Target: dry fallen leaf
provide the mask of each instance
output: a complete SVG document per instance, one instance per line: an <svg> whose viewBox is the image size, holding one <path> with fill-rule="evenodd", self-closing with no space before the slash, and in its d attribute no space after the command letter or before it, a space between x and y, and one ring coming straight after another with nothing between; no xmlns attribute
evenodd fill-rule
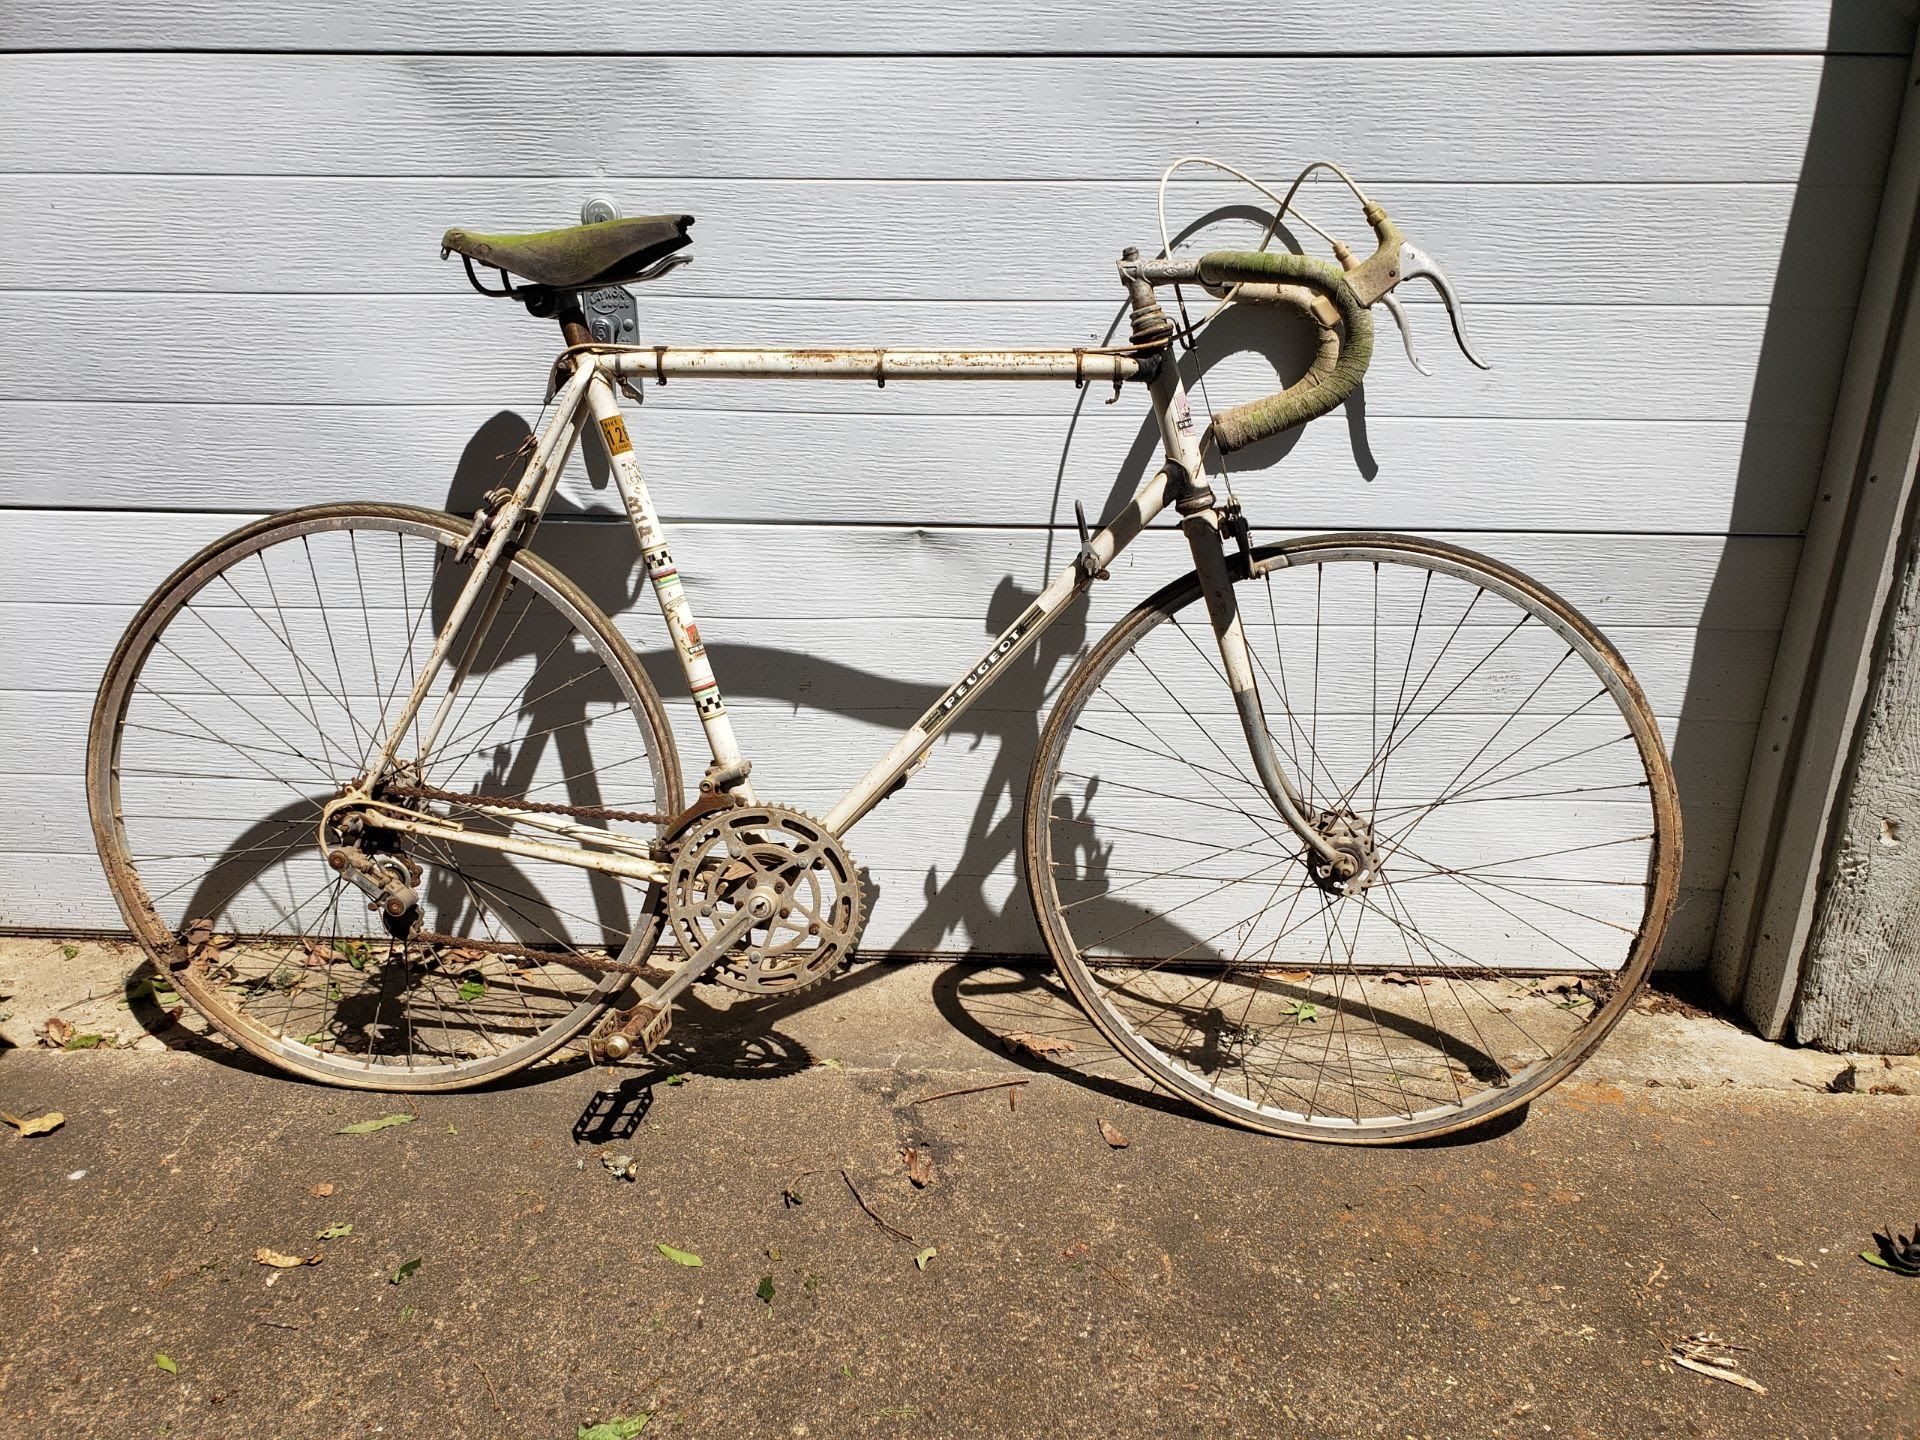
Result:
<svg viewBox="0 0 1920 1440"><path fill-rule="evenodd" d="M334 1194L335 1188L331 1182L320 1182L311 1187L311 1195L317 1198L326 1198Z"/></svg>
<svg viewBox="0 0 1920 1440"><path fill-rule="evenodd" d="M1280 980L1290 983L1300 983L1310 980L1314 973L1310 970L1283 970L1277 973Z"/></svg>
<svg viewBox="0 0 1920 1440"><path fill-rule="evenodd" d="M1666 1358L1672 1363L1686 1369L1739 1387L1763 1396L1768 1393L1765 1387L1739 1371L1735 1357L1741 1347L1730 1344L1711 1332L1696 1332L1670 1346Z"/></svg>
<svg viewBox="0 0 1920 1440"><path fill-rule="evenodd" d="M66 1118L63 1113L57 1111L30 1118L21 1118L5 1112L0 1112L0 1119L15 1127L21 1136L28 1137L48 1134L64 1125Z"/></svg>
<svg viewBox="0 0 1920 1440"><path fill-rule="evenodd" d="M265 1247L256 1249L254 1258L257 1263L277 1269L287 1269L320 1264L324 1257L321 1253L305 1256L287 1255Z"/></svg>
<svg viewBox="0 0 1920 1440"><path fill-rule="evenodd" d="M1405 986L1427 986L1433 983L1431 977L1421 976L1410 976L1398 971L1384 973L1380 978L1383 983Z"/></svg>
<svg viewBox="0 0 1920 1440"><path fill-rule="evenodd" d="M1703 1375L1730 1383L1762 1396L1768 1393L1764 1386L1737 1371L1695 1360L1685 1356L1670 1354L1669 1358L1674 1364Z"/></svg>
<svg viewBox="0 0 1920 1440"><path fill-rule="evenodd" d="M1099 1131L1103 1139L1114 1149L1125 1148L1131 1143L1129 1138L1110 1122L1103 1117L1097 1121Z"/></svg>
<svg viewBox="0 0 1920 1440"><path fill-rule="evenodd" d="M925 1188L931 1184L934 1178L934 1161L928 1152L910 1146L901 1150L901 1159L910 1182L917 1188Z"/></svg>
<svg viewBox="0 0 1920 1440"><path fill-rule="evenodd" d="M220 952L233 944L233 936L215 934L212 920L204 917L190 920L181 935L191 961L218 960Z"/></svg>
<svg viewBox="0 0 1920 1440"><path fill-rule="evenodd" d="M331 945L307 938L303 943L303 953L301 963L308 968L325 968L335 963L344 963L344 958Z"/></svg>
<svg viewBox="0 0 1920 1440"><path fill-rule="evenodd" d="M1031 1032L1020 1031L1001 1036L1002 1042L1011 1051L1024 1050L1039 1057L1060 1053L1071 1052L1076 1048L1072 1042L1057 1037L1038 1035Z"/></svg>
<svg viewBox="0 0 1920 1440"><path fill-rule="evenodd" d="M42 1043L51 1048L63 1048L75 1033L72 1023L58 1017L49 1017L44 1023L43 1028Z"/></svg>

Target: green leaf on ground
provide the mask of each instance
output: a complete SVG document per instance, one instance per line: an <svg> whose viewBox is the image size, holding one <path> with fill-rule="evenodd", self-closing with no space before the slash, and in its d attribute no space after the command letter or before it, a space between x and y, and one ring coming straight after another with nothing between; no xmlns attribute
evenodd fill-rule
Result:
<svg viewBox="0 0 1920 1440"><path fill-rule="evenodd" d="M484 980L475 978L461 981L457 990L458 998L463 1001L471 1001L480 998L486 993L487 987Z"/></svg>
<svg viewBox="0 0 1920 1440"><path fill-rule="evenodd" d="M65 1040L61 1048L67 1051L86 1050L111 1044L111 1037L95 1033L80 1034L76 1033Z"/></svg>
<svg viewBox="0 0 1920 1440"><path fill-rule="evenodd" d="M1889 1261L1885 1256L1867 1251L1861 1251L1860 1258L1875 1266L1909 1278L1920 1278L1920 1270L1905 1268Z"/></svg>
<svg viewBox="0 0 1920 1440"><path fill-rule="evenodd" d="M389 1284L399 1285L414 1274L421 1267L422 1261L421 1257L416 1257L399 1266L389 1277Z"/></svg>
<svg viewBox="0 0 1920 1440"><path fill-rule="evenodd" d="M936 1257L938 1252L936 1247L930 1246L917 1253L914 1258L917 1269L925 1271L932 1259Z"/></svg>
<svg viewBox="0 0 1920 1440"><path fill-rule="evenodd" d="M342 1238L351 1234L354 1226L350 1223L334 1223L315 1233L317 1238L323 1240Z"/></svg>
<svg viewBox="0 0 1920 1440"><path fill-rule="evenodd" d="M656 1248L660 1254L677 1264L688 1267L701 1267L704 1263L698 1254L676 1248L657 1241Z"/></svg>
<svg viewBox="0 0 1920 1440"><path fill-rule="evenodd" d="M641 1434L651 1417L651 1412L635 1416L606 1420L590 1426L583 1424L577 1428L576 1440L631 1440Z"/></svg>
<svg viewBox="0 0 1920 1440"><path fill-rule="evenodd" d="M61 952L64 958L70 961L76 958L79 953L79 946L71 943L61 944Z"/></svg>
<svg viewBox="0 0 1920 1440"><path fill-rule="evenodd" d="M756 1290L756 1298L771 1306L775 1293L775 1288L772 1275L768 1274L762 1277Z"/></svg>
<svg viewBox="0 0 1920 1440"><path fill-rule="evenodd" d="M691 1077L683 1072L677 1072L666 1077L663 1083L669 1086L678 1086L686 1084Z"/></svg>
<svg viewBox="0 0 1920 1440"><path fill-rule="evenodd" d="M155 1366L169 1375L177 1375L178 1369L176 1362L170 1357L163 1353L156 1352L153 1358Z"/></svg>
<svg viewBox="0 0 1920 1440"><path fill-rule="evenodd" d="M370 1120L352 1123L334 1132L343 1135L365 1135L394 1126L412 1123L415 1118L412 1114L402 1113L394 1113Z"/></svg>

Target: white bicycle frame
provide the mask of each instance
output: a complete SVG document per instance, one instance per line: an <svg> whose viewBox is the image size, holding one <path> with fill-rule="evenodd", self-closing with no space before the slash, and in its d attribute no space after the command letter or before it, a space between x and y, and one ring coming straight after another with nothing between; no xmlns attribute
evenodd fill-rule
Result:
<svg viewBox="0 0 1920 1440"><path fill-rule="evenodd" d="M328 807L322 833L335 812L348 806L377 826L645 881L663 881L668 871L643 839L519 808L476 807L491 817L570 839L573 845L484 831L377 800L367 788L389 770L442 672L451 664L453 676L419 733L419 759L429 758L507 589L503 559L538 524L588 418L595 422L712 756L708 785L753 804L748 771L660 519L639 465L618 399L617 384L688 378L855 380L884 385L889 380L1071 380L1078 383L1146 381L1166 460L971 666L832 807L824 823L843 834L922 766L934 742L1129 544L1170 505L1178 505L1204 590L1227 677L1259 775L1277 810L1301 840L1331 862L1340 856L1308 819L1299 793L1278 765L1266 725L1221 538L1222 519L1206 481L1200 440L1176 366L1134 349L765 349L575 346L561 360L572 369L555 393L549 418L512 496L475 527L476 562L375 761L359 786Z"/></svg>

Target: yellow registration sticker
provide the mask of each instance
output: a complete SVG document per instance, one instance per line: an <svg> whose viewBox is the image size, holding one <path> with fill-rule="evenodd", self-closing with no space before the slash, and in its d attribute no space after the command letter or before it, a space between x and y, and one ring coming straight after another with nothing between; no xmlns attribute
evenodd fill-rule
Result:
<svg viewBox="0 0 1920 1440"><path fill-rule="evenodd" d="M628 452L633 448L622 417L615 414L600 421L609 452L613 454Z"/></svg>

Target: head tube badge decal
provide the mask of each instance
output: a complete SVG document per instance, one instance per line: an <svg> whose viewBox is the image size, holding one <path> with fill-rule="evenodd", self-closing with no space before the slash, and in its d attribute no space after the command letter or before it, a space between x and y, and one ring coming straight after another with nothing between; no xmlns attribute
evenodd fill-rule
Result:
<svg viewBox="0 0 1920 1440"><path fill-rule="evenodd" d="M610 454L618 454L632 451L633 447L622 417L617 414L601 420L600 424Z"/></svg>
<svg viewBox="0 0 1920 1440"><path fill-rule="evenodd" d="M1184 390L1176 392L1173 408L1177 427L1181 431L1190 431L1193 426L1193 418L1190 404Z"/></svg>

